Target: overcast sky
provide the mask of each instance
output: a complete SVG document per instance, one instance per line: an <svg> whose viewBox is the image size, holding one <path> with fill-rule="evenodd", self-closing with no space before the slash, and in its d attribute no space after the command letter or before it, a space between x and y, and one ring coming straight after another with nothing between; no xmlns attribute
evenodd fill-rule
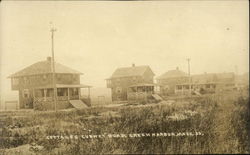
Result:
<svg viewBox="0 0 250 155"><path fill-rule="evenodd" d="M207 72L234 72L237 65L238 72L243 73L248 71L249 53L248 37L249 33L248 1L180 1L176 2L172 1L126 1L122 2L108 1L84 2L76 1L72 2L58 1L49 1L41 2L31 1L27 2L23 1L19 2L18 1L8 2L1 2L0 19L0 37L1 83L2 97L6 94L10 94L10 80L6 79L8 75L20 70L38 61L45 60L47 56L51 56L51 42L50 33L51 21L57 29L55 36L55 55L56 61L84 73L81 79L81 83L91 85L95 87L106 87L105 79L109 77L117 67L122 67L131 66L132 62L136 65L149 65L157 76L169 70L174 69L178 66L182 71L187 71L187 63L186 58L191 58L191 73L195 74Z"/></svg>

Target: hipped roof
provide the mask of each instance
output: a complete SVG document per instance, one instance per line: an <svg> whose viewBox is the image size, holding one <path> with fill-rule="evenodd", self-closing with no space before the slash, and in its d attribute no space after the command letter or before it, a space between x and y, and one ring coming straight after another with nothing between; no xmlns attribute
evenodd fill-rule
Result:
<svg viewBox="0 0 250 155"><path fill-rule="evenodd" d="M51 59L47 59L46 61L41 61L33 64L9 76L9 78L16 77L31 75L45 74L52 73L52 68ZM55 73L59 73L76 74L83 74L80 72L75 70L61 64L55 62Z"/></svg>
<svg viewBox="0 0 250 155"><path fill-rule="evenodd" d="M56 88L90 88L93 86L82 84L72 84L74 85L70 84L56 84ZM44 89L53 88L53 86L51 85L46 85L44 86L34 88L37 89Z"/></svg>
<svg viewBox="0 0 250 155"><path fill-rule="evenodd" d="M180 77L184 77L188 76L188 74L178 69L174 70L171 70L163 74L156 79L160 79L173 78Z"/></svg>
<svg viewBox="0 0 250 155"><path fill-rule="evenodd" d="M113 74L112 75L110 79L115 78L125 77L136 76L143 76L146 71L148 70L153 73L151 74L154 75L155 75L152 71L150 67L148 66L131 66L133 67L129 67L117 68Z"/></svg>

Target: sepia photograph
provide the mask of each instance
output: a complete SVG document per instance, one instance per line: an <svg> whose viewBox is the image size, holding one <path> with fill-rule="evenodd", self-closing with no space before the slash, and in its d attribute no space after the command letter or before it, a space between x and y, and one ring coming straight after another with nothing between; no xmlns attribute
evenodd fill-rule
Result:
<svg viewBox="0 0 250 155"><path fill-rule="evenodd" d="M47 154L60 155L105 154L250 154L250 113L249 90L249 0L210 0L114 1L49 0L45 1L33 0L2 0L0 4L0 155L43 155Z"/></svg>

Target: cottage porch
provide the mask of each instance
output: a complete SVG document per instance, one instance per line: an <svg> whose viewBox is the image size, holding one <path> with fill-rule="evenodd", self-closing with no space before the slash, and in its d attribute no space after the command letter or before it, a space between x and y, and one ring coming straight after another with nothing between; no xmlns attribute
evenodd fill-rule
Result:
<svg viewBox="0 0 250 155"><path fill-rule="evenodd" d="M155 91L154 90L156 85L154 84L140 84L136 85L133 85L129 87L127 93L127 97L129 101L147 101L148 99L149 98L153 96L151 95L155 93Z"/></svg>
<svg viewBox="0 0 250 155"><path fill-rule="evenodd" d="M81 93L81 88L85 88L89 91L88 92L87 96L84 96L84 97L89 99L90 97L90 88L92 87L85 85L66 85L58 84L56 85L57 93L57 101L64 101L75 100L79 100L82 98ZM33 100L36 101L40 102L45 101L53 101L54 99L54 90L51 86L49 87L42 87L34 89L33 90Z"/></svg>
<svg viewBox="0 0 250 155"><path fill-rule="evenodd" d="M198 93L196 94L203 93L214 93L216 89L217 83L194 83L188 84L190 83L186 83L182 84L179 84L175 86L175 94L182 95L186 95L190 94L190 87L191 85L191 89L192 93Z"/></svg>

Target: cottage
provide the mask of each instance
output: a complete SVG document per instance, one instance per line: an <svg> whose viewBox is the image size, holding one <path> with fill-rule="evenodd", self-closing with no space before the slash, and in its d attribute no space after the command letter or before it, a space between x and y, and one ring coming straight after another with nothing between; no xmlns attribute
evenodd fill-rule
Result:
<svg viewBox="0 0 250 155"><path fill-rule="evenodd" d="M83 101L90 106L90 93L86 96L81 96L81 88L87 88L89 93L90 86L86 85L80 84L80 77L81 73L77 71L58 63L55 63L55 81L56 91L54 92L53 78L52 65L52 61L51 57L48 57L47 60L38 62L28 67L24 68L24 69L9 76L8 78L11 78L11 86L12 90L15 90L19 92L19 103L20 109L29 109L31 108L43 110L62 109L72 107L72 104L84 104ZM57 100L56 105L54 100Z"/></svg>
<svg viewBox="0 0 250 155"><path fill-rule="evenodd" d="M232 90L235 86L235 78L234 73L211 73L197 74L189 76L188 74L182 71L177 67L176 70L171 70L165 73L157 78L157 84L160 85L160 94L164 96L177 94L178 95L188 95L190 92L190 86L191 88L191 92L195 94L206 93L214 93L219 91Z"/></svg>
<svg viewBox="0 0 250 155"><path fill-rule="evenodd" d="M175 90L175 94L188 94L189 92L189 88L191 85L191 91L195 94L215 93L223 91L229 91L234 89L235 87L235 77L234 73L203 73L205 74L201 74L191 75L191 81L186 83L181 83L177 84Z"/></svg>
<svg viewBox="0 0 250 155"><path fill-rule="evenodd" d="M153 93L153 86L154 88L153 79L154 75L155 75L149 66L135 66L133 63L132 67L128 67L120 68L116 69L115 71L110 78L106 79L107 81L107 88L111 88L112 94L112 101L125 101L129 99L127 98L133 98L131 93L133 92L142 91L144 90L144 92Z"/></svg>
<svg viewBox="0 0 250 155"><path fill-rule="evenodd" d="M160 85L160 94L164 96L168 95L172 95L175 94L175 89L177 84L180 84L185 83L189 81L189 77L188 74L181 70L177 67L175 70L171 70L159 76L156 80L157 80L157 84Z"/></svg>

